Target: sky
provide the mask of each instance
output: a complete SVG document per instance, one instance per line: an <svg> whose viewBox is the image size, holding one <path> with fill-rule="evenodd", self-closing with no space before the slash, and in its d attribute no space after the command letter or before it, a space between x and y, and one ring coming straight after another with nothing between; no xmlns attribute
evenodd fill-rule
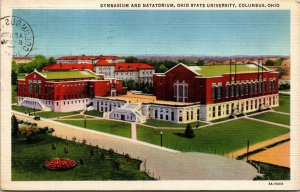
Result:
<svg viewBox="0 0 300 192"><path fill-rule="evenodd" d="M256 11L227 10L223 11L201 10L192 11L182 10L121 10L24 10L14 10L13 15L21 17L29 23L33 30L35 41L34 47L30 55L42 54L48 56L73 55L117 55L121 56L132 55L161 55L180 56L184 55L219 56L246 55L290 55L290 12L285 10L281 11L276 11L272 10Z"/></svg>

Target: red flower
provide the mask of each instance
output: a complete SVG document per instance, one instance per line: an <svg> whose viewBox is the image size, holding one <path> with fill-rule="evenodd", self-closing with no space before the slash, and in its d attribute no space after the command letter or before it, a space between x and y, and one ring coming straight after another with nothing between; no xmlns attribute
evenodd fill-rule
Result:
<svg viewBox="0 0 300 192"><path fill-rule="evenodd" d="M52 170L69 170L75 168L77 164L75 160L60 158L56 158L48 161L44 164L44 168Z"/></svg>

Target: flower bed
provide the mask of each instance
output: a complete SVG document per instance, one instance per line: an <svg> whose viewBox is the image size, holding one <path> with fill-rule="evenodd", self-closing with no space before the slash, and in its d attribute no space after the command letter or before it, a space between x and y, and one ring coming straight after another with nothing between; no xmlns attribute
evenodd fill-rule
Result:
<svg viewBox="0 0 300 192"><path fill-rule="evenodd" d="M44 164L44 168L51 170L63 171L68 170L75 168L77 164L75 160L68 159L62 158L54 158L56 159L52 159L48 161Z"/></svg>

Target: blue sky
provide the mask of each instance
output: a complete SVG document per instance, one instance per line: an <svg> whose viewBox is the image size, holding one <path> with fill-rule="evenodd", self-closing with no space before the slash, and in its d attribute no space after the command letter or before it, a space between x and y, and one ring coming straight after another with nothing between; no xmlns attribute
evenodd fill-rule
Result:
<svg viewBox="0 0 300 192"><path fill-rule="evenodd" d="M35 38L35 45L30 55L43 54L48 56L93 54L98 55L200 55L219 56L242 55L290 55L290 11L207 11L203 10L195 11L173 10L167 11L147 10L131 10L127 11L107 10L14 10L13 14L26 20L31 26L33 30Z"/></svg>

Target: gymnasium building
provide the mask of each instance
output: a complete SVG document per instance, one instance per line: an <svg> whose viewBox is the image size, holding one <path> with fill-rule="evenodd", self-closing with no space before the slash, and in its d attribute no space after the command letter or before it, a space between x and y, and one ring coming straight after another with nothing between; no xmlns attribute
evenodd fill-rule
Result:
<svg viewBox="0 0 300 192"><path fill-rule="evenodd" d="M230 64L222 65L200 66L188 66L181 63L164 73L156 73L152 74L154 91L154 95L146 95L140 92L128 91L122 85L122 78L116 77L106 77L105 75L96 73L88 69L77 70L57 71L39 72L35 71L27 75L24 80L18 80L18 104L24 106L44 110L50 110L61 112L85 110L89 107L95 110L104 112L104 117L114 119L143 123L148 118L179 123L189 123L197 121L210 121L226 117L244 115L247 113L270 108L275 107L279 105L278 87L278 74L259 64L248 64L234 65Z"/></svg>

